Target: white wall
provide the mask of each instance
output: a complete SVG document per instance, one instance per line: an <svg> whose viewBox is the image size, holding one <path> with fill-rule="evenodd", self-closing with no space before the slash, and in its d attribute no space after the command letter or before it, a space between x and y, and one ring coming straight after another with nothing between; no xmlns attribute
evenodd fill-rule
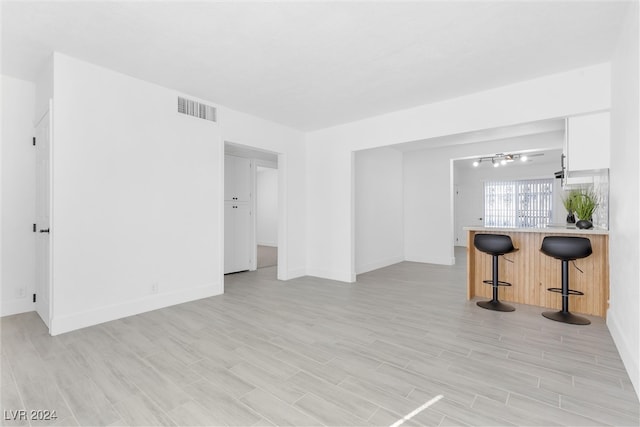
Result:
<svg viewBox="0 0 640 427"><path fill-rule="evenodd" d="M52 243L53 257L53 310L51 333L56 334L128 315L217 294L223 291L219 244L220 204L223 198L219 177L222 163L223 147L217 124L176 113L176 92L56 53L54 63ZM152 293L153 284L158 284L158 293Z"/></svg>
<svg viewBox="0 0 640 427"><path fill-rule="evenodd" d="M455 261L453 253L454 232L453 191L453 174L452 159L475 156L481 156L490 153L519 151L530 149L561 148L563 139L563 132L554 132L495 141L449 146L405 153L404 162L404 187L405 209L404 219L405 229L405 258L409 261L425 262L441 264L453 264Z"/></svg>
<svg viewBox="0 0 640 427"><path fill-rule="evenodd" d="M0 115L2 132L1 179L1 236L2 254L0 266L1 281L0 292L0 316L4 316L34 310L32 295L35 291L35 236L32 230L32 225L35 220L35 149L32 144L34 133L34 115L35 87L33 83L2 75L1 80L1 94L2 102Z"/></svg>
<svg viewBox="0 0 640 427"><path fill-rule="evenodd" d="M360 151L355 153L355 269L358 274L387 266L404 260L403 229L403 157L402 152L389 148L376 149Z"/></svg>
<svg viewBox="0 0 640 427"><path fill-rule="evenodd" d="M313 132L307 134L307 265L309 274L344 281L353 281L355 277L352 190L353 170L352 155L354 151L429 138L566 116L610 108L610 71L607 63L544 77L415 108L396 112ZM428 236L433 245L443 247L451 245L451 231ZM430 176L451 181L448 167L440 164ZM439 221L434 223L439 230L445 227L452 231L451 218L435 214ZM451 262L451 256L426 257L422 254L421 259L442 262ZM405 239L405 256L411 255L406 249Z"/></svg>
<svg viewBox="0 0 640 427"><path fill-rule="evenodd" d="M256 183L256 239L258 245L277 247L278 232L278 170L276 169L257 166Z"/></svg>
<svg viewBox="0 0 640 427"><path fill-rule="evenodd" d="M565 224L567 213L562 203L563 192L560 180L554 178L554 173L560 169L560 162L561 148L553 158L533 157L531 162L522 163L518 162L496 168L486 164L482 164L478 167L471 166L472 159L458 161L454 162L454 185L460 191L455 196L455 237L457 246L467 246L467 234L462 227L484 225L477 218L484 217L484 182L490 180L514 180L550 178L554 183L554 190L552 223ZM548 135L551 146L555 146L562 143L563 136L562 132Z"/></svg>
<svg viewBox="0 0 640 427"><path fill-rule="evenodd" d="M279 152L279 208L278 241L286 243L279 250L278 278L285 279L303 275L305 266L304 138L301 132L219 106L218 124L179 114L175 111L177 92L56 53L53 62L54 121L53 164L54 183L52 237L53 257L53 315L51 332L55 334L85 326L222 292L223 210L223 140ZM156 294L151 291L155 283L160 288Z"/></svg>
<svg viewBox="0 0 640 427"><path fill-rule="evenodd" d="M639 201L640 195L639 104L639 32L640 8L637 2L632 2L612 62L611 156L610 179L610 304L607 317L607 324L637 393L640 395L640 231Z"/></svg>

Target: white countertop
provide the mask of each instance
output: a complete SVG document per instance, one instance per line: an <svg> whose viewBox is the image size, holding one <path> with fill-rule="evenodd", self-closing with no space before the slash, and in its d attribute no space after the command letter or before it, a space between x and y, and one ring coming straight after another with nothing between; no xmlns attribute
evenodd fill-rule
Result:
<svg viewBox="0 0 640 427"><path fill-rule="evenodd" d="M553 226L542 228L528 228L506 227L492 227L474 226L462 227L466 231L500 232L525 232L549 234L577 234L608 235L610 231L602 229L579 229L569 226L559 226Z"/></svg>

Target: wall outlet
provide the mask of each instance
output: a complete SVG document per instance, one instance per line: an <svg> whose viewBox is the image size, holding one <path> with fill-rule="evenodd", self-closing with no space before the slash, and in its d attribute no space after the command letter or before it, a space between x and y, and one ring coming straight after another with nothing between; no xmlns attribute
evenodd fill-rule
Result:
<svg viewBox="0 0 640 427"><path fill-rule="evenodd" d="M157 282L153 282L151 286L151 293L154 294L158 293L159 289L159 284Z"/></svg>
<svg viewBox="0 0 640 427"><path fill-rule="evenodd" d="M26 291L24 287L21 287L17 289L17 297L20 298L24 298L26 294Z"/></svg>

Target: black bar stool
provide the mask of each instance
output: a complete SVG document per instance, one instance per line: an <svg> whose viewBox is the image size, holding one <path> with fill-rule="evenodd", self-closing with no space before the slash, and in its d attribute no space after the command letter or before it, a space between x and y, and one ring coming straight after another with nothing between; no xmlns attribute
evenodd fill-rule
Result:
<svg viewBox="0 0 640 427"><path fill-rule="evenodd" d="M562 261L562 288L548 288L548 291L562 293L562 310L557 312L551 311L541 313L546 318L557 321L571 324L582 325L588 325L592 322L583 317L575 315L569 312L569 295L584 295L584 293L579 291L569 289L569 271L568 262L587 257L592 254L592 247L589 239L581 237L555 236L548 236L543 239L540 251L546 255L553 257Z"/></svg>
<svg viewBox="0 0 640 427"><path fill-rule="evenodd" d="M493 295L492 300L488 301L483 301L477 302L477 305L483 308L491 310L507 312L515 311L514 307L503 303L498 300L498 292L499 286L512 286L511 283L500 281L498 276L499 272L498 265L498 260L499 256L519 250L514 247L511 239L508 235L492 234L476 234L474 237L474 246L479 250L488 254L492 255L492 280L483 280L483 283L492 285Z"/></svg>

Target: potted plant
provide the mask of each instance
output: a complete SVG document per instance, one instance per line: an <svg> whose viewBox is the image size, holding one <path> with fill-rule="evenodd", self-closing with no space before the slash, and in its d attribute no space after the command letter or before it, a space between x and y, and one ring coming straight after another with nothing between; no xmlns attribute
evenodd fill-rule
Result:
<svg viewBox="0 0 640 427"><path fill-rule="evenodd" d="M585 189L580 192L574 201L574 207L577 218L576 227L582 229L588 229L593 228L592 219L593 214L598 205L598 198L596 193L591 189Z"/></svg>
<svg viewBox="0 0 640 427"><path fill-rule="evenodd" d="M574 189L566 193L562 200L564 206L567 211L567 215L566 222L572 224L576 222L574 213L575 211L576 198L581 194L580 190Z"/></svg>

